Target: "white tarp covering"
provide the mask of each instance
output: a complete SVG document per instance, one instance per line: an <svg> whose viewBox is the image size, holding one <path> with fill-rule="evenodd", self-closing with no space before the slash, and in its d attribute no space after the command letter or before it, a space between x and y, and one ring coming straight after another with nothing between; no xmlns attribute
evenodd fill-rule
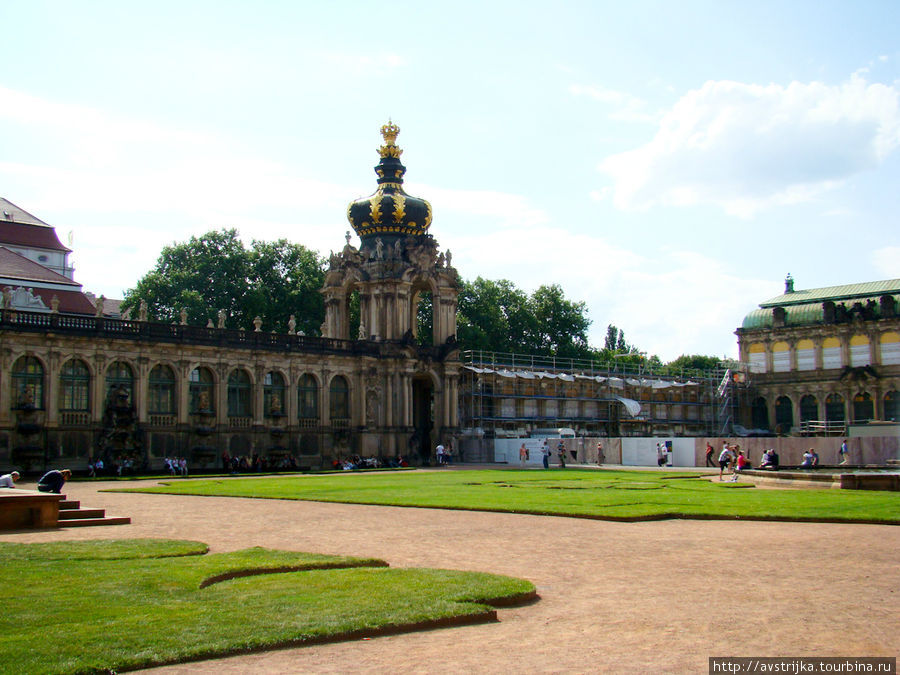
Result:
<svg viewBox="0 0 900 675"><path fill-rule="evenodd" d="M622 397L616 396L616 399L622 403L628 412L632 417L636 417L641 411L641 406L640 402L630 399Z"/></svg>

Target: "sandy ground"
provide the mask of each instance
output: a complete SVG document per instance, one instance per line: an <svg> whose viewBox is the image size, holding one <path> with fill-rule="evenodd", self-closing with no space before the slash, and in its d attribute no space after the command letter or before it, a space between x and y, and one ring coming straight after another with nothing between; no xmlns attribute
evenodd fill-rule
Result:
<svg viewBox="0 0 900 675"><path fill-rule="evenodd" d="M396 567L420 566L496 572L531 579L542 599L526 607L499 610L500 622L337 644L276 651L158 669L158 673L414 673L451 672L496 673L665 672L706 673L709 656L897 656L900 652L900 526L700 521L670 521L628 524L552 517L262 500L103 493L104 483L73 483L67 493L87 507L104 507L110 515L131 515L132 525L0 534L0 541L42 541L147 537L195 539L208 543L214 552L254 546L383 558Z"/></svg>

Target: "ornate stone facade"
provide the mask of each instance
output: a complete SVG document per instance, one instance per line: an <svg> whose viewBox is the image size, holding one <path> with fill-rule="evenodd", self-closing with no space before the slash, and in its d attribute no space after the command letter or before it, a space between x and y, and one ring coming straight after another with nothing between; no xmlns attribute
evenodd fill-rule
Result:
<svg viewBox="0 0 900 675"><path fill-rule="evenodd" d="M783 294L765 302L747 316L737 332L741 362L747 364L748 375L755 394L745 412L746 424L755 428L765 428L786 433L842 433L846 424L868 422L873 420L900 421L900 280L892 280L795 291L792 277L788 276Z"/></svg>
<svg viewBox="0 0 900 675"><path fill-rule="evenodd" d="M80 469L94 456L117 461L124 455L158 469L166 456L186 456L194 466L222 467L223 456L268 457L275 465L292 455L301 467L320 468L345 455L428 458L437 442L448 440L458 432L457 398L460 367L455 337L458 276L425 228L430 224L430 205L427 222L403 223L397 209L392 213L402 232L366 224L358 250L348 242L341 253L332 256L325 285L326 317L320 338L295 333L273 335L260 330L231 330L223 326L150 323L142 310L138 320L109 318L88 309L81 314L1 308L0 319L0 464L32 468L65 465ZM388 154L394 178L388 199L399 202L399 150L393 142L399 129L389 124ZM416 335L419 301L428 294L432 303L430 340ZM351 299L358 299L361 319L355 333L351 328Z"/></svg>

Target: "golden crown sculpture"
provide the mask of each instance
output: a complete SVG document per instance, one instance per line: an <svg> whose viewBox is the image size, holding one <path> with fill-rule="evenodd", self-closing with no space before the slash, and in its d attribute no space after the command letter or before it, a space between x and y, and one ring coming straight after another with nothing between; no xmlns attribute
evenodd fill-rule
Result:
<svg viewBox="0 0 900 675"><path fill-rule="evenodd" d="M378 152L381 157L390 157L399 158L403 151L395 143L397 136L400 132L400 128L389 120L389 123L381 127L381 133L386 144L379 148Z"/></svg>

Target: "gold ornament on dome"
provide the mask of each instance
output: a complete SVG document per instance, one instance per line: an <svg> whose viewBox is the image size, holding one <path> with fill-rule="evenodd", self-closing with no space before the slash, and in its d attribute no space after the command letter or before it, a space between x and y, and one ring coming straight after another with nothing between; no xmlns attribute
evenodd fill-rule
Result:
<svg viewBox="0 0 900 675"><path fill-rule="evenodd" d="M395 223L401 223L405 215L405 199L402 195L394 194L393 199L394 204L393 219Z"/></svg>
<svg viewBox="0 0 900 675"><path fill-rule="evenodd" d="M391 157L398 158L402 155L403 150L395 144L396 139L401 129L389 120L388 124L381 127L381 133L385 141L385 145L381 146L378 151L379 155L383 158Z"/></svg>
<svg viewBox="0 0 900 675"><path fill-rule="evenodd" d="M370 213L373 223L378 224L381 222L381 202L382 194L378 193L370 199Z"/></svg>

